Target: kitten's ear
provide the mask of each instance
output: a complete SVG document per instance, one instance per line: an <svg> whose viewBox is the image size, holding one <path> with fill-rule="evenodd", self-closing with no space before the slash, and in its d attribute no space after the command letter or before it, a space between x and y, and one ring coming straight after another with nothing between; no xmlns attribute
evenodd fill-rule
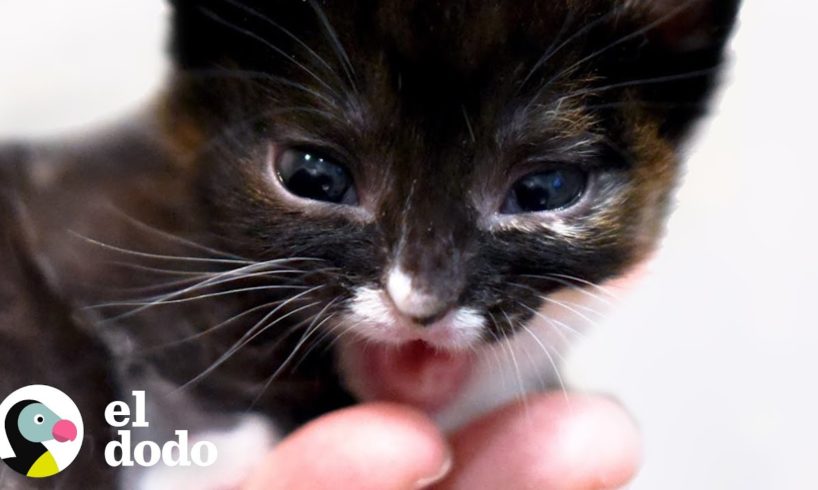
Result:
<svg viewBox="0 0 818 490"><path fill-rule="evenodd" d="M627 27L631 32L643 31L643 35L634 36L634 49L629 51L636 54L635 58L627 55L616 61L620 64L616 68L622 81L653 80L640 86L641 95L645 102L660 111L664 121L664 132L672 139L679 139L685 135L696 118L703 113L710 92L717 79L720 67L723 62L725 45L732 31L741 0L630 0L631 19L638 19ZM619 26L619 34L627 35Z"/></svg>

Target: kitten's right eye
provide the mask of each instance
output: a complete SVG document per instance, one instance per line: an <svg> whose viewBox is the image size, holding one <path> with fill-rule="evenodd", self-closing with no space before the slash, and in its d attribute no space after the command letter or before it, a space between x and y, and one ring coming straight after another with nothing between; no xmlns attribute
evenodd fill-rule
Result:
<svg viewBox="0 0 818 490"><path fill-rule="evenodd" d="M345 167L324 156L312 152L295 149L288 149L282 152L276 163L276 171L281 182L288 191L297 196L308 199L339 204L353 205L357 204L357 196L350 173Z"/></svg>

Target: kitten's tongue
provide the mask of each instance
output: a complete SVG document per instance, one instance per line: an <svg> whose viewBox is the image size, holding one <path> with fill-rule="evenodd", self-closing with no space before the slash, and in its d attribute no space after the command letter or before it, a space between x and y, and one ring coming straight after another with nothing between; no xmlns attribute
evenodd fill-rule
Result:
<svg viewBox="0 0 818 490"><path fill-rule="evenodd" d="M465 352L440 351L422 341L412 341L398 347L385 345L372 345L362 346L357 354L356 385L365 393L358 393L371 400L385 400L408 404L427 411L433 412L443 407L455 397L468 376L470 369L469 355Z"/></svg>

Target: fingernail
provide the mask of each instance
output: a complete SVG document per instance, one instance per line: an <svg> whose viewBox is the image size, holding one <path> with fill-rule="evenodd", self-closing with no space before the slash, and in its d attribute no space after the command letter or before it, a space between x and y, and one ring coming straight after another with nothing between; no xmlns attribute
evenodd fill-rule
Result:
<svg viewBox="0 0 818 490"><path fill-rule="evenodd" d="M453 460L451 454L448 454L443 464L435 474L421 479L416 482L414 488L417 489L424 489L434 484L439 482L447 476L453 465Z"/></svg>

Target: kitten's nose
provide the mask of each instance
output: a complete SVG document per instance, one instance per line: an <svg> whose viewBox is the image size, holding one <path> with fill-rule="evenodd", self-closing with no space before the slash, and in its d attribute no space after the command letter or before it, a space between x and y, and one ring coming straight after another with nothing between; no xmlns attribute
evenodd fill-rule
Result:
<svg viewBox="0 0 818 490"><path fill-rule="evenodd" d="M450 305L435 295L426 293L414 285L411 277L396 266L389 274L386 285L386 290L395 308L403 315L410 318L416 323L422 325L427 325L444 316Z"/></svg>

